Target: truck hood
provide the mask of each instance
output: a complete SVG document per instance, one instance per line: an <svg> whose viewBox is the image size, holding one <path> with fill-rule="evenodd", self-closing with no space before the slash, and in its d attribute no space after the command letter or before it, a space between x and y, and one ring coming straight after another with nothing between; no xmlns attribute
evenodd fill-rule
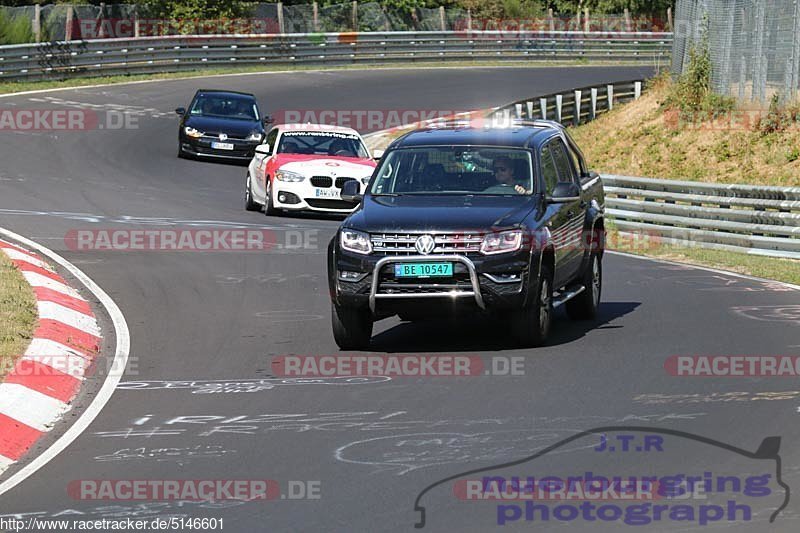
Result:
<svg viewBox="0 0 800 533"><path fill-rule="evenodd" d="M484 232L493 228L499 229L518 226L538 203L538 196L490 196L468 195L421 195L375 196L365 196L362 206L345 221L344 226L367 232L417 231L479 231Z"/></svg>

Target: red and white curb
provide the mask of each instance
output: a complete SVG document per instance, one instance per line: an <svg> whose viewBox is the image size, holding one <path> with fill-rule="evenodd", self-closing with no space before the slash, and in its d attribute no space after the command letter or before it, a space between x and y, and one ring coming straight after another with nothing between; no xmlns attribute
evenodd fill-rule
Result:
<svg viewBox="0 0 800 533"><path fill-rule="evenodd" d="M34 291L37 302L38 320L33 340L0 385L0 473L19 460L71 407L70 403L78 393L86 372L99 352L102 335L89 303L37 254L15 244L0 239L0 249L21 272Z"/></svg>

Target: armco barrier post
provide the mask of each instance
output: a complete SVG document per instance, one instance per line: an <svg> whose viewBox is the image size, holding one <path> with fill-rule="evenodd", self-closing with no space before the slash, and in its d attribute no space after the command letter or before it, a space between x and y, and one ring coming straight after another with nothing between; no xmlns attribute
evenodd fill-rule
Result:
<svg viewBox="0 0 800 533"><path fill-rule="evenodd" d="M35 4L33 24L33 31L35 38L35 42L41 42L41 4Z"/></svg>
<svg viewBox="0 0 800 533"><path fill-rule="evenodd" d="M73 8L71 4L67 4L66 7L65 37L65 41L71 41L72 39L73 12Z"/></svg>
<svg viewBox="0 0 800 533"><path fill-rule="evenodd" d="M597 88L591 88L591 105L590 120L594 120L596 116L596 109L598 92Z"/></svg>
<svg viewBox="0 0 800 533"><path fill-rule="evenodd" d="M609 111L613 109L614 87L614 86L609 84L608 86L607 84L607 103L608 109Z"/></svg>
<svg viewBox="0 0 800 533"><path fill-rule="evenodd" d="M527 112L527 117L529 120L533 120L533 101L528 101L526 102Z"/></svg>
<svg viewBox="0 0 800 533"><path fill-rule="evenodd" d="M517 103L516 105L515 103L515 108L516 118L518 119L522 119L522 105L521 103Z"/></svg>
<svg viewBox="0 0 800 533"><path fill-rule="evenodd" d="M562 119L562 106L563 96L559 94L560 95L556 95L556 120L560 123Z"/></svg>
<svg viewBox="0 0 800 533"><path fill-rule="evenodd" d="M581 108L581 99L582 91L578 90L574 90L574 99L575 103L574 108L573 124L577 126L580 122Z"/></svg>
<svg viewBox="0 0 800 533"><path fill-rule="evenodd" d="M540 98L540 102L541 118L545 120L547 119L547 99L545 98Z"/></svg>
<svg viewBox="0 0 800 533"><path fill-rule="evenodd" d="M641 97L642 84L639 80L634 83L634 99L637 100Z"/></svg>

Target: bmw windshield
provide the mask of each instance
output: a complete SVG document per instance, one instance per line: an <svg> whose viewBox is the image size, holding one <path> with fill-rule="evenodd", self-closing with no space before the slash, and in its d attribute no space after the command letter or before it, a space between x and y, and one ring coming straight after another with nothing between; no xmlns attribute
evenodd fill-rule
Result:
<svg viewBox="0 0 800 533"><path fill-rule="evenodd" d="M396 149L386 154L379 166L370 192L375 195L414 194L520 195L534 193L531 156L527 150L497 147L451 146L438 146Z"/></svg>

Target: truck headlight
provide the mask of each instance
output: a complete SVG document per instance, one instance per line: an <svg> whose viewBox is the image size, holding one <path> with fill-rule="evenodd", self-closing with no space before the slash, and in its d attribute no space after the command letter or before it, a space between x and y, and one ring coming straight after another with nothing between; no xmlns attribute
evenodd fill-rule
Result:
<svg viewBox="0 0 800 533"><path fill-rule="evenodd" d="M372 244L369 235L363 232L349 229L342 229L340 233L340 245L343 250L365 255L372 253Z"/></svg>
<svg viewBox="0 0 800 533"><path fill-rule="evenodd" d="M188 126L184 127L184 133L188 136L194 138L198 138L203 136L203 132L199 131L192 127Z"/></svg>
<svg viewBox="0 0 800 533"><path fill-rule="evenodd" d="M486 235L483 240L480 250L483 254L488 255L511 252L521 249L523 238L523 230L510 230Z"/></svg>
<svg viewBox="0 0 800 533"><path fill-rule="evenodd" d="M277 180L285 182L300 182L304 181L305 177L301 174L285 170L280 170L276 172L275 177Z"/></svg>

